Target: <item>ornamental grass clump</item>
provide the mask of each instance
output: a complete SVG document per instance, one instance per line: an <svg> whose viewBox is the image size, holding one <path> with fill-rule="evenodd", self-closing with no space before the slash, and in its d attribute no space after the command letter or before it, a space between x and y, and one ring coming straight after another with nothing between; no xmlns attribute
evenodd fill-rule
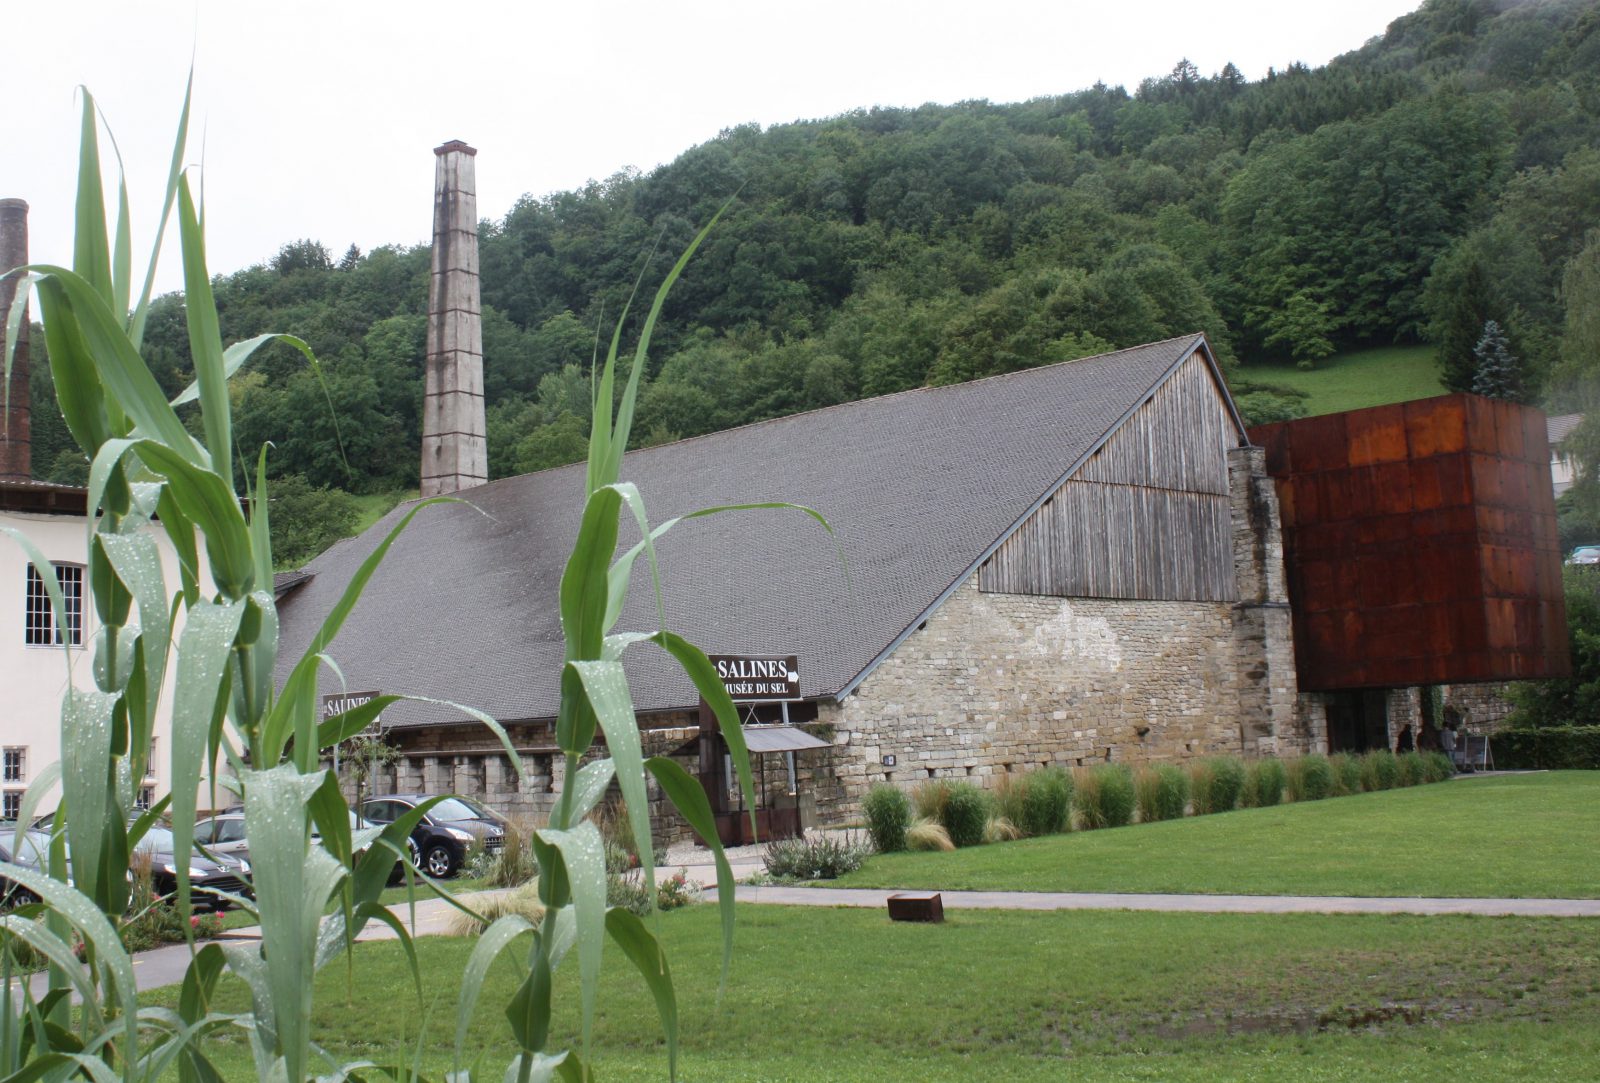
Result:
<svg viewBox="0 0 1600 1083"><path fill-rule="evenodd" d="M945 852L954 851L956 847L948 832L940 823L923 818L918 818L912 822L906 833L906 845L908 850L915 852Z"/></svg>
<svg viewBox="0 0 1600 1083"><path fill-rule="evenodd" d="M863 809L868 835L874 848L882 854L906 850L906 833L912 819L910 802L903 790L890 784L881 783L872 787L863 802Z"/></svg>
<svg viewBox="0 0 1600 1083"><path fill-rule="evenodd" d="M991 802L987 792L970 783L956 782L949 784L943 806L942 825L957 848L983 844L985 840L985 831L991 812Z"/></svg>
<svg viewBox="0 0 1600 1083"><path fill-rule="evenodd" d="M1188 773L1173 765L1163 764L1157 766L1139 768L1134 777L1135 796L1140 822L1146 823L1183 818L1191 791Z"/></svg>
<svg viewBox="0 0 1600 1083"><path fill-rule="evenodd" d="M1329 756L1329 763L1335 778L1335 794L1341 796L1355 795L1363 792L1361 759L1346 752L1340 752Z"/></svg>
<svg viewBox="0 0 1600 1083"><path fill-rule="evenodd" d="M1294 759L1287 764L1287 788L1290 800L1296 802L1321 800L1333 795L1338 783L1334 770L1327 757L1319 754L1311 754Z"/></svg>
<svg viewBox="0 0 1600 1083"><path fill-rule="evenodd" d="M1010 821L1024 836L1033 837L1063 832L1070 828L1072 788L1071 776L1060 767L1047 767L1028 772L1002 775L994 791L995 814Z"/></svg>
<svg viewBox="0 0 1600 1083"><path fill-rule="evenodd" d="M1240 801L1241 806L1250 808L1275 806L1281 803L1287 780L1285 768L1281 760L1270 757L1263 757L1251 761L1247 766Z"/></svg>
<svg viewBox="0 0 1600 1083"><path fill-rule="evenodd" d="M1410 751L1396 756L1397 784L1403 787L1409 787L1423 784L1428 781L1426 764L1421 754L1415 751Z"/></svg>
<svg viewBox="0 0 1600 1083"><path fill-rule="evenodd" d="M1454 765L1447 754L1436 750L1422 753L1426 781L1431 783L1445 781L1454 777L1455 771Z"/></svg>
<svg viewBox="0 0 1600 1083"><path fill-rule="evenodd" d="M953 782L944 778L935 778L920 783L913 787L910 795L914 814L916 818L942 823L945 804L948 798Z"/></svg>
<svg viewBox="0 0 1600 1083"><path fill-rule="evenodd" d="M1201 761L1190 768L1192 803L1195 816L1231 811L1238 806L1246 775L1244 763L1236 757L1216 757Z"/></svg>
<svg viewBox="0 0 1600 1083"><path fill-rule="evenodd" d="M1387 750L1372 750L1363 754L1361 758L1362 787L1364 791L1371 792L1392 789L1399 783L1399 766L1393 753Z"/></svg>
<svg viewBox="0 0 1600 1083"><path fill-rule="evenodd" d="M1124 826L1131 822L1136 806L1136 797L1132 774L1126 766L1118 764L1104 764L1091 768L1080 768L1074 775L1074 802L1079 825L1088 830Z"/></svg>

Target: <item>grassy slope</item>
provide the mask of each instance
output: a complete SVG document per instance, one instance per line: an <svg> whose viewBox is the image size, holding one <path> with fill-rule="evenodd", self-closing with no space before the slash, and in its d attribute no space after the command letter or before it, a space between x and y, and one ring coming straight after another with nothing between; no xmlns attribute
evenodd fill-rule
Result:
<svg viewBox="0 0 1600 1083"><path fill-rule="evenodd" d="M871 858L863 869L836 882L838 886L955 889L1519 897L1600 897L1600 866L1593 843L1600 835L1600 772L1560 772L1454 781L1422 787L982 847L941 854L897 854Z"/></svg>
<svg viewBox="0 0 1600 1083"><path fill-rule="evenodd" d="M375 523L402 501L414 499L420 494L415 490L402 490L358 495L352 497L358 507L358 515L353 534L359 534Z"/></svg>
<svg viewBox="0 0 1600 1083"><path fill-rule="evenodd" d="M681 1075L695 1080L1155 1080L1542 1079L1587 1077L1600 1054L1599 926L1595 922L1508 919L1087 913L957 912L942 926L893 925L878 911L741 907L734 967L720 1013L715 1008L720 942L716 908L702 906L661 916L661 930L671 955L682 1020ZM404 1057L421 1031L424 1067L438 1078L451 1062L457 984L472 942L428 937L417 944L426 992L419 1012L402 952L392 942L362 945L349 993L343 963L332 964L317 982L316 1037L342 1059ZM640 978L608 947L594 1036L599 1079L665 1079L667 1070L655 1011ZM484 1054L485 1078L497 1079L510 1054L502 1008L515 988L509 960L491 973L467 1038L468 1057ZM557 984L556 1041L572 1041L577 1028L574 965L570 959ZM236 1035L211 1046L226 1079L252 1078L244 1038ZM229 977L215 1009L243 1008L243 987ZM175 989L145 999L174 1004Z"/></svg>
<svg viewBox="0 0 1600 1083"><path fill-rule="evenodd" d="M1379 348L1340 354L1325 360L1312 370L1301 370L1289 365L1248 365L1239 370L1240 377L1253 383L1278 385L1306 392L1309 396L1304 402L1309 414L1316 415L1434 396L1447 393L1439 380L1432 347L1425 346Z"/></svg>

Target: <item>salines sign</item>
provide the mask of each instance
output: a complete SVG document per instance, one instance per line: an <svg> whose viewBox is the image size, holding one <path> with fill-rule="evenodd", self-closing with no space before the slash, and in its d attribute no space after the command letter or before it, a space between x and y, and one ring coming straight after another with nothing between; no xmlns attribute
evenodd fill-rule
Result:
<svg viewBox="0 0 1600 1083"><path fill-rule="evenodd" d="M730 696L734 701L780 701L800 699L797 656L735 656L709 655L709 659Z"/></svg>

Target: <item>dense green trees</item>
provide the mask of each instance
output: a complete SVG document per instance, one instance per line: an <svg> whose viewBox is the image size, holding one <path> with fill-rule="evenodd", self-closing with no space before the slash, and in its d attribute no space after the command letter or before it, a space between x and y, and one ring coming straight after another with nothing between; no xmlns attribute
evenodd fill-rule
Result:
<svg viewBox="0 0 1600 1083"><path fill-rule="evenodd" d="M662 441L851 399L996 373L1202 329L1245 384L1253 362L1270 359L1314 365L1336 349L1420 339L1437 343L1449 385L1470 388L1484 321L1497 321L1535 396L1548 377L1553 406L1581 408L1587 369L1560 361L1573 314L1566 278L1600 212L1600 5L1594 0L1429 0L1360 50L1317 70L1296 64L1250 83L1230 64L1211 76L1187 59L1130 92L1107 85L1023 103L879 108L771 128L735 127L648 174L631 171L541 199L526 197L480 231L491 471L496 477L577 459L585 436L595 331L622 309L653 252L677 251L728 196L739 194L665 309L639 415L644 439ZM312 343L325 365L316 375L289 349L264 349L235 391L241 441L274 440L273 471L360 492L415 484L428 258L425 249L347 250L337 262L317 240L287 243L269 263L215 281L225 338L292 326ZM181 386L188 366L181 297L154 306L144 347L165 385ZM1251 388L1246 405L1260 419L1296 413L1296 400Z"/></svg>

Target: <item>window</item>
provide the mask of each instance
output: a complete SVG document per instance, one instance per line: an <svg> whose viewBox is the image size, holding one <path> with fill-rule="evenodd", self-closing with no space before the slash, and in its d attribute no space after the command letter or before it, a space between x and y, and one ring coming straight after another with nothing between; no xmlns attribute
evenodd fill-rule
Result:
<svg viewBox="0 0 1600 1083"><path fill-rule="evenodd" d="M20 814L20 809L23 792L19 790L6 790L0 800L0 819L11 820L17 819Z"/></svg>
<svg viewBox="0 0 1600 1083"><path fill-rule="evenodd" d="M63 641L55 620L51 600L44 581L30 562L26 567L25 620L25 645L61 645ZM67 642L73 645L81 645L83 628L83 566L57 563L53 565L63 598Z"/></svg>
<svg viewBox="0 0 1600 1083"><path fill-rule="evenodd" d="M153 779L158 777L157 765L157 738L150 738L148 757L144 777L147 779Z"/></svg>
<svg viewBox="0 0 1600 1083"><path fill-rule="evenodd" d="M146 786L139 789L135 802L135 808L141 811L147 810L154 804L155 796L155 792L154 787Z"/></svg>
<svg viewBox="0 0 1600 1083"><path fill-rule="evenodd" d="M26 782L26 747L6 747L3 751L3 771L0 775L4 782L11 783Z"/></svg>

